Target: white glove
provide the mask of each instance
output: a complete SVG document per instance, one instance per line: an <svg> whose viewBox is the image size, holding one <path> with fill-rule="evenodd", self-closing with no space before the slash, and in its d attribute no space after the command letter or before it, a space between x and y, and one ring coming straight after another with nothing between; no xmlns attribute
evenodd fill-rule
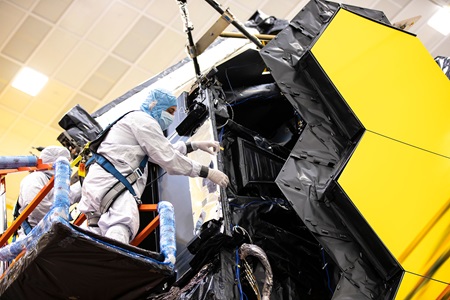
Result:
<svg viewBox="0 0 450 300"><path fill-rule="evenodd" d="M219 142L215 141L199 141L195 142L191 142L191 145L193 150L197 150L199 149L206 152L214 155L214 154L219 152L220 148L220 146ZM212 149L212 150L210 149L211 147Z"/></svg>
<svg viewBox="0 0 450 300"><path fill-rule="evenodd" d="M209 168L207 178L212 181L212 182L217 184L222 187L226 187L229 183L229 179L228 176L219 170Z"/></svg>

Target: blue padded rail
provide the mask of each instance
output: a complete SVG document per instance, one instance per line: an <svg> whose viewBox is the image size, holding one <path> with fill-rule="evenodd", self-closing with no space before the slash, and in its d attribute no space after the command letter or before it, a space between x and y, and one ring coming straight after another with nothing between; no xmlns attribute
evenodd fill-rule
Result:
<svg viewBox="0 0 450 300"><path fill-rule="evenodd" d="M38 158L35 156L0 156L0 169L15 169L21 167L36 167Z"/></svg>

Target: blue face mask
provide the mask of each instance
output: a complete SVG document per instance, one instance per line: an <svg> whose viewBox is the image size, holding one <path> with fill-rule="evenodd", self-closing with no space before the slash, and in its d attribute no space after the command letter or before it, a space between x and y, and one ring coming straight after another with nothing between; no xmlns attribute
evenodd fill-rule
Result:
<svg viewBox="0 0 450 300"><path fill-rule="evenodd" d="M167 129L172 123L175 117L166 111L162 111L161 114L160 119L159 117L158 122L161 127L161 128L163 131Z"/></svg>

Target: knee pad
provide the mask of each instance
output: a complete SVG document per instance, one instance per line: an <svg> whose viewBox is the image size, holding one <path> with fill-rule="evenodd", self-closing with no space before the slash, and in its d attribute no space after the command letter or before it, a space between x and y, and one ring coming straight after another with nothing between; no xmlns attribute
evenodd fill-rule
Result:
<svg viewBox="0 0 450 300"><path fill-rule="evenodd" d="M131 234L130 231L127 226L121 224L117 224L110 227L109 227L105 234L106 237L116 240L120 242L128 244L130 242L130 238Z"/></svg>

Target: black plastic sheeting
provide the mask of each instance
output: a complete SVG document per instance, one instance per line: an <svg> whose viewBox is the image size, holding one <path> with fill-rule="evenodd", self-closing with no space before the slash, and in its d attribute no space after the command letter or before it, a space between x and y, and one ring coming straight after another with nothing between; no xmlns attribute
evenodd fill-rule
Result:
<svg viewBox="0 0 450 300"><path fill-rule="evenodd" d="M230 201L230 207L232 212L233 238L222 241L218 251L213 251L206 262L199 265L203 266L189 282L173 286L169 292L151 298L156 300L190 299L239 299L240 294L237 286L236 271L236 249L243 242L259 246L265 253L268 258L273 274L273 285L270 299L274 300L291 299L315 299L319 300L330 299L336 284L334 275L335 268L322 248L285 199L278 198L244 197L238 197ZM256 260L250 257L246 259L254 275L260 291L263 289L265 274L261 264ZM249 299L257 299L256 294L242 274L240 278L243 293ZM203 253L198 255L205 257Z"/></svg>
<svg viewBox="0 0 450 300"><path fill-rule="evenodd" d="M184 299L238 299L244 294L247 299L257 299L256 294L247 280L242 274L240 278L242 294L237 286L236 251L243 242L259 246L267 255L273 274L273 285L270 299L330 299L336 286L336 268L324 250L293 209L274 182L285 160L287 148L274 143L255 132L229 119L220 137L223 148L223 168L230 178L230 185L227 189L228 205L230 213L229 222L211 220L203 225L197 238L191 241L184 252L178 256L177 269L182 275L168 293L150 298L159 300ZM252 258L247 258L248 263L261 291L266 277L262 265ZM273 105L267 99L259 98L249 107ZM221 226L229 226L233 236L222 234ZM283 118L291 118L290 114L285 114ZM247 87L250 92L255 87ZM247 94L243 88L243 94Z"/></svg>
<svg viewBox="0 0 450 300"><path fill-rule="evenodd" d="M157 263L164 261L164 257L160 254L117 242L85 231L78 227L67 223L55 222L49 231L42 235L34 251L29 251L14 264L10 268L0 282L0 299L16 300L21 299L138 299L144 299L153 291L161 290L161 286L173 277L173 271L170 267Z"/></svg>
<svg viewBox="0 0 450 300"><path fill-rule="evenodd" d="M71 151L72 158L76 157L87 142L95 139L102 130L102 128L95 119L78 104L77 104L62 117L58 124L66 130L57 137L58 141L64 146ZM72 150L77 150L73 152Z"/></svg>
<svg viewBox="0 0 450 300"><path fill-rule="evenodd" d="M435 59L439 66L443 71L446 76L450 79L450 57L438 56Z"/></svg>
<svg viewBox="0 0 450 300"><path fill-rule="evenodd" d="M390 299L394 296L402 271L400 267L368 225L357 212L344 192L339 189L335 180L351 155L355 146L364 132L363 126L353 114L322 70L319 64L309 50L335 15L341 9L345 9L390 26L388 19L381 12L325 1L310 1L292 21L288 27L280 33L261 50L262 56L283 93L299 114L306 122L306 126L276 181L278 185L306 226L317 239L340 269L340 277L332 299Z"/></svg>
<svg viewBox="0 0 450 300"><path fill-rule="evenodd" d="M225 167L231 178L230 188L236 194L242 195L251 194L257 195L274 194L279 194L279 190L274 181L276 177L281 170L284 163L284 159L245 140L236 136L229 147L230 153L224 159ZM230 142L230 137L227 137L227 142ZM225 142L223 143L227 146Z"/></svg>
<svg viewBox="0 0 450 300"><path fill-rule="evenodd" d="M225 248L223 247L215 256L213 260L203 266L195 276L185 285L181 287L175 285L166 293L147 298L154 300L183 300L218 299L239 299L238 289L236 288L234 267L235 263L235 250L230 248Z"/></svg>
<svg viewBox="0 0 450 300"><path fill-rule="evenodd" d="M256 28L260 34L264 34L275 35L285 28L289 23L287 20L279 19L274 16L267 16L263 13L257 10L249 19L244 25L250 28Z"/></svg>
<svg viewBox="0 0 450 300"><path fill-rule="evenodd" d="M332 292L331 287L335 285L329 275L333 273L332 264L324 267L326 263L322 255L321 247L291 207L287 201L277 198L268 198L238 197L230 202L234 224L238 226L236 230L243 228L248 233L247 240L263 249L269 259L273 273L274 282L271 299L329 299ZM252 294L247 287L246 294Z"/></svg>

